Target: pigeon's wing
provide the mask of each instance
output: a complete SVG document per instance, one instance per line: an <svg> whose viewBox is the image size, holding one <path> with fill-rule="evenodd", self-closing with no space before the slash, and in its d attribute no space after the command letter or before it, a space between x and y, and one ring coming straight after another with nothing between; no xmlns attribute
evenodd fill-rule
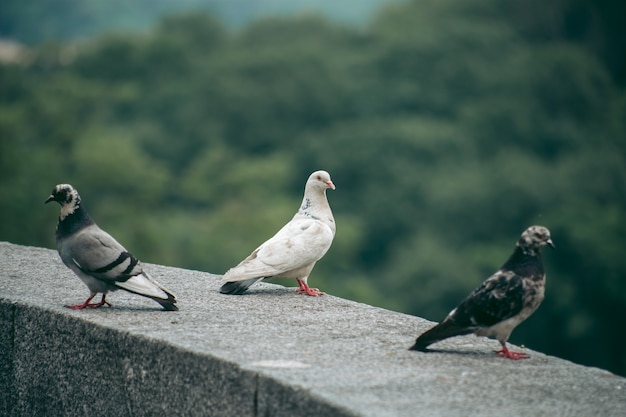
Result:
<svg viewBox="0 0 626 417"><path fill-rule="evenodd" d="M62 258L71 269L76 268L85 274L112 285L130 292L151 298L158 302L167 310L177 310L176 304L176 297L168 290L142 270L141 262L130 253L110 235L99 228L95 224L85 228L69 238L64 245Z"/></svg>
<svg viewBox="0 0 626 417"><path fill-rule="evenodd" d="M103 281L107 281L111 283L127 281L130 277L143 273L140 262L110 235L94 224L87 227L65 240L60 251L61 257L66 264L71 267L74 265L84 273Z"/></svg>
<svg viewBox="0 0 626 417"><path fill-rule="evenodd" d="M313 219L305 219L291 222L285 227L273 238L261 247L257 254L258 259L266 264L282 270L291 270L309 264L318 260L326 253L329 248L333 238L333 233L329 226L320 221Z"/></svg>
<svg viewBox="0 0 626 417"><path fill-rule="evenodd" d="M481 328L489 327L518 314L523 308L525 295L523 278L510 271L500 270L483 282L481 286L476 289L440 323L418 337L411 350L419 350L424 351L430 345L450 337L472 333Z"/></svg>
<svg viewBox="0 0 626 417"><path fill-rule="evenodd" d="M315 219L307 218L305 219L295 219L288 223L271 238L260 246L248 257L235 267L226 272L222 281L238 281L252 278L277 276L283 273L302 268L314 263L323 257L330 247L333 239L333 233L329 226Z"/></svg>
<svg viewBox="0 0 626 417"><path fill-rule="evenodd" d="M511 271L499 270L468 296L455 310L450 318L457 325L472 327L488 327L519 314L524 307L525 291L523 278Z"/></svg>

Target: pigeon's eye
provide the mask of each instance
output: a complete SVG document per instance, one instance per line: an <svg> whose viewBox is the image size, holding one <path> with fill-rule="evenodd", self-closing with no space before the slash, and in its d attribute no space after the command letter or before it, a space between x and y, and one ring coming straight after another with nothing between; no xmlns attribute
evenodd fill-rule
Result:
<svg viewBox="0 0 626 417"><path fill-rule="evenodd" d="M535 232L534 237L538 239L542 239L543 237L540 233L536 233Z"/></svg>

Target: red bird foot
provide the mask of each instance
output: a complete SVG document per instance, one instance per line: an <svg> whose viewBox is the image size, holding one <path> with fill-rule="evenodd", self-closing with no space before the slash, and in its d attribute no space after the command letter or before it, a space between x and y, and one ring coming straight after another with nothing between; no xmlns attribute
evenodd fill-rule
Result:
<svg viewBox="0 0 626 417"><path fill-rule="evenodd" d="M91 296L82 304L70 305L66 305L65 307L70 309L81 310L87 307L94 308L98 308L106 304L110 307L112 306L110 303L105 300L105 295L103 294L101 301L97 303L90 303L90 302L95 296L95 294Z"/></svg>
<svg viewBox="0 0 626 417"><path fill-rule="evenodd" d="M303 281L299 279L297 279L299 286L299 287L296 291L297 295L298 294L313 296L319 296L326 295L326 293L322 292L317 288L311 288Z"/></svg>
<svg viewBox="0 0 626 417"><path fill-rule="evenodd" d="M324 292L319 291L319 289L315 288L311 288L307 287L306 289L297 289L296 292L298 294L313 296L319 296L326 295L326 293Z"/></svg>
<svg viewBox="0 0 626 417"><path fill-rule="evenodd" d="M494 351L499 357L503 357L515 360L524 359L526 359L530 357L526 354L522 352L509 351L505 344L502 348L502 349L498 351Z"/></svg>

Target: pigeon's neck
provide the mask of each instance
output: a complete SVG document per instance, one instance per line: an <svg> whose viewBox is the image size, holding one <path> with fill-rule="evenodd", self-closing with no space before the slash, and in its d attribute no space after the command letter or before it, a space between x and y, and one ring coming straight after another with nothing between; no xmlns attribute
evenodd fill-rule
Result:
<svg viewBox="0 0 626 417"><path fill-rule="evenodd" d="M520 276L529 276L543 278L544 274L544 270L542 260L539 252L518 246L516 246L515 250L511 256L501 269L511 271Z"/></svg>
<svg viewBox="0 0 626 417"><path fill-rule="evenodd" d="M94 223L83 206L82 206L79 201L72 205L71 206L71 210L66 209L64 205L61 210L61 213L57 227L56 234L57 240L70 235L81 229Z"/></svg>
<svg viewBox="0 0 626 417"><path fill-rule="evenodd" d="M297 213L323 222L329 225L334 232L335 228L335 224L333 215L326 197L325 190L313 190L313 192L306 192L301 205Z"/></svg>

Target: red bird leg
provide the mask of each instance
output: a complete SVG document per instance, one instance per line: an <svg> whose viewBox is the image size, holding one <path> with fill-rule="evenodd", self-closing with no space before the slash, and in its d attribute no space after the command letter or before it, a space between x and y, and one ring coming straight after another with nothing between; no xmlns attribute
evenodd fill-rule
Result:
<svg viewBox="0 0 626 417"><path fill-rule="evenodd" d="M500 342L502 346L502 349L498 351L495 351L496 354L501 357L505 357L511 359L516 360L529 358L530 357L526 354L522 352L517 352L508 350L508 349L505 342Z"/></svg>
<svg viewBox="0 0 626 417"><path fill-rule="evenodd" d="M106 304L106 305L111 306L111 304L105 300L106 295L104 293L101 300L101 301L97 303L90 303L91 300L95 297L97 293L94 293L90 295L90 296L85 302L81 304L71 305L67 305L65 306L66 308L79 310L83 309L87 307L93 308L97 308L102 306Z"/></svg>
<svg viewBox="0 0 626 417"><path fill-rule="evenodd" d="M93 308L98 308L106 304L107 306L111 307L112 305L108 302L105 300L106 294L102 294L102 297L100 302L96 303L87 304L88 307Z"/></svg>
<svg viewBox="0 0 626 417"><path fill-rule="evenodd" d="M95 297L96 293L92 293L88 299L83 303L81 304L71 305L67 305L65 306L66 308L79 310L83 309L88 306L90 301Z"/></svg>
<svg viewBox="0 0 626 417"><path fill-rule="evenodd" d="M310 288L304 281L297 277L297 281L299 285L299 287L296 291L297 294L305 294L311 296L319 296L327 294L318 290L320 289L314 288Z"/></svg>

